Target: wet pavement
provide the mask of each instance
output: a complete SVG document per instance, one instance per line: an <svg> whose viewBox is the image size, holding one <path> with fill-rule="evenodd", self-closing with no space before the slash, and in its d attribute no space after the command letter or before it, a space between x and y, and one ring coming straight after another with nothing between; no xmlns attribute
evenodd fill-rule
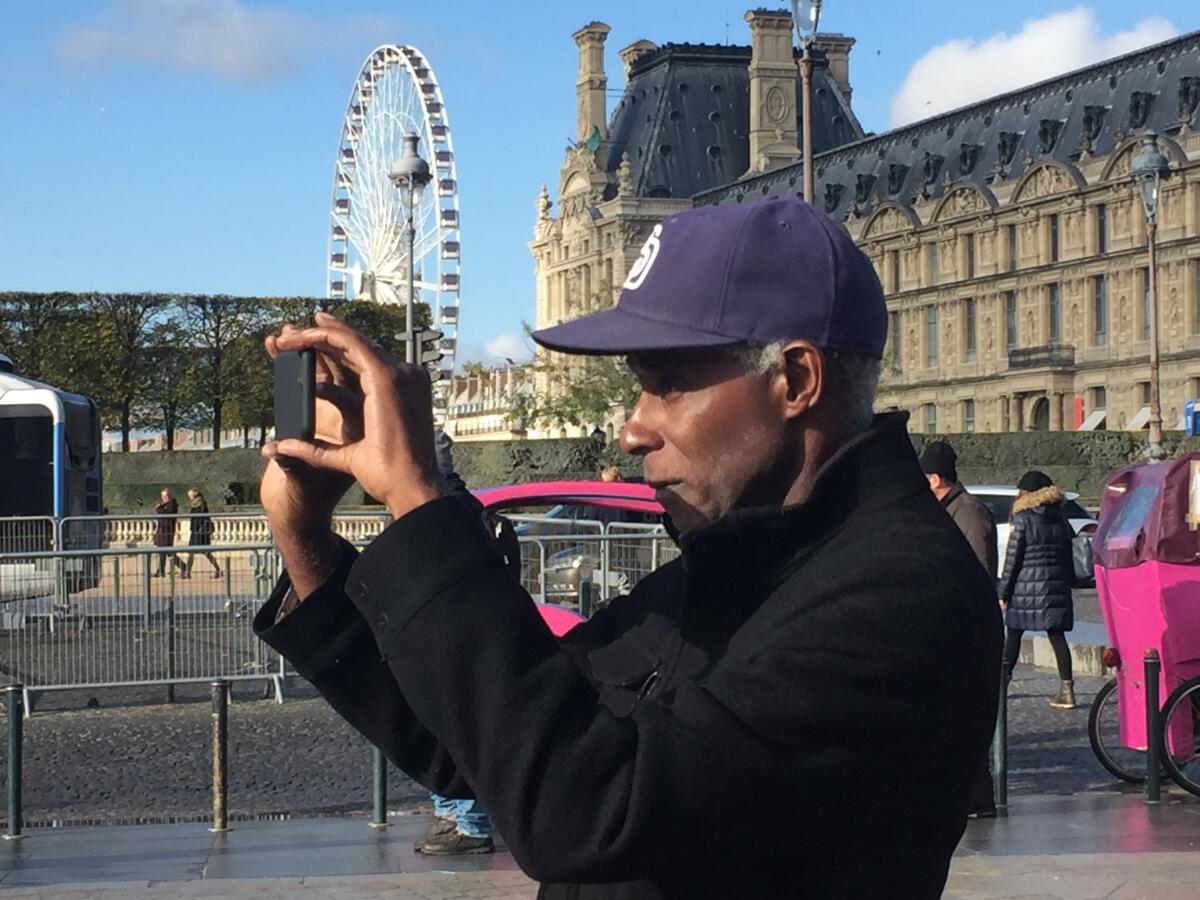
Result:
<svg viewBox="0 0 1200 900"><path fill-rule="evenodd" d="M412 841L427 827L427 815L396 816L387 830L376 831L360 820L322 819L238 824L225 834L213 835L202 825L103 827L32 830L20 841L0 843L0 885L6 897L82 898L237 897L383 897L404 900L532 900L537 887L523 876L507 852L461 858L425 857L412 852ZM1075 797L1021 797L1000 819L971 821L954 860L945 896L957 900L1009 900L1013 898L1151 898L1165 900L1200 897L1200 799L1171 795L1159 806L1148 806L1137 796L1083 794Z"/></svg>

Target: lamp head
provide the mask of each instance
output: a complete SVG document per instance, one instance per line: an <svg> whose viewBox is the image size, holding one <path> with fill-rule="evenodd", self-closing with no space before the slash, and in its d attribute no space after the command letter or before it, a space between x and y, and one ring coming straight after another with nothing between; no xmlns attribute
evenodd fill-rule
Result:
<svg viewBox="0 0 1200 900"><path fill-rule="evenodd" d="M1157 211L1160 181L1170 175L1169 162L1157 147L1157 133L1148 132L1141 137L1142 145L1141 150L1132 160L1130 176L1139 189L1147 221L1154 221Z"/></svg>
<svg viewBox="0 0 1200 900"><path fill-rule="evenodd" d="M432 177L428 163L420 156L418 150L419 136L415 134L408 134L403 137L403 146L401 155L392 165L389 172L389 178L397 188L405 187L410 185L418 190L428 184Z"/></svg>

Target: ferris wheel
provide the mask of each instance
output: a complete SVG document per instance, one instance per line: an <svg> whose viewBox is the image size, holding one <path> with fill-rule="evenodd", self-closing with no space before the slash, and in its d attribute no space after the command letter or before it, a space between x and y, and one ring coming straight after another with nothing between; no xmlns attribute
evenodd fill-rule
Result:
<svg viewBox="0 0 1200 900"><path fill-rule="evenodd" d="M443 387L453 372L460 302L460 243L457 180L450 128L441 90L429 63L415 47L388 44L375 49L366 59L352 89L344 118L334 171L327 262L327 298L360 298L401 305L406 301L410 260L406 229L408 196L389 181L389 169L400 155L405 134L418 135L420 152L429 162L434 179L421 192L414 210L415 242L411 261L415 290L414 302L429 304L435 328L442 332L439 386ZM444 391L435 391L435 404L444 408Z"/></svg>

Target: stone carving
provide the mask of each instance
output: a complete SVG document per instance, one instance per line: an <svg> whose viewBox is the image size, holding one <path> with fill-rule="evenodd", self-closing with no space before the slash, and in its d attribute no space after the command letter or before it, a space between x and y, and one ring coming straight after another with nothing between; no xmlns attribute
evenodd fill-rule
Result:
<svg viewBox="0 0 1200 900"><path fill-rule="evenodd" d="M1191 121L1200 105L1200 76L1182 76L1180 80L1178 95L1178 118L1181 124L1188 130L1191 126Z"/></svg>
<svg viewBox="0 0 1200 900"><path fill-rule="evenodd" d="M889 165L888 176L888 191L889 195L895 195L902 189L909 170L907 165L894 163Z"/></svg>
<svg viewBox="0 0 1200 900"><path fill-rule="evenodd" d="M631 169L630 158L628 152L624 152L617 170L618 190L618 196L623 197L631 197L634 192L634 187Z"/></svg>
<svg viewBox="0 0 1200 900"><path fill-rule="evenodd" d="M1130 95L1128 113L1129 127L1134 130L1144 128L1149 118L1154 101L1156 97L1156 93L1141 91L1135 91Z"/></svg>
<svg viewBox="0 0 1200 900"><path fill-rule="evenodd" d="M1042 154L1050 154L1056 145L1064 124L1063 120L1055 119L1042 119L1039 126L1038 137L1038 146Z"/></svg>
<svg viewBox="0 0 1200 900"><path fill-rule="evenodd" d="M865 229L864 237L874 237L911 229L913 224L900 210L893 207L886 207L877 213Z"/></svg>
<svg viewBox="0 0 1200 900"><path fill-rule="evenodd" d="M938 220L977 213L985 210L987 205L983 198L977 190L969 186L960 186L947 195L942 202L937 214Z"/></svg>
<svg viewBox="0 0 1200 900"><path fill-rule="evenodd" d="M833 213L841 203L841 199L845 189L845 185L834 182L825 183L824 196L824 207L827 214Z"/></svg>
<svg viewBox="0 0 1200 900"><path fill-rule="evenodd" d="M554 223L550 216L550 210L552 205L546 185L542 185L535 206L537 213L534 230L536 239L544 239L550 236Z"/></svg>
<svg viewBox="0 0 1200 900"><path fill-rule="evenodd" d="M776 84L770 86L766 92L763 105L765 116L771 123L782 123L787 116L789 104L783 88Z"/></svg>
<svg viewBox="0 0 1200 900"><path fill-rule="evenodd" d="M876 175L867 173L860 173L856 178L856 202L859 206L868 203L876 181Z"/></svg>
<svg viewBox="0 0 1200 900"><path fill-rule="evenodd" d="M1102 131L1108 110L1107 106L1087 105L1083 110L1082 125L1081 150L1087 153L1091 153L1094 143Z"/></svg>
<svg viewBox="0 0 1200 900"><path fill-rule="evenodd" d="M977 144L963 143L960 147L958 163L960 176L964 177L970 174L974 169L977 164L982 146Z"/></svg>
<svg viewBox="0 0 1200 900"><path fill-rule="evenodd" d="M1014 196L1015 203L1049 196L1075 188L1074 180L1059 165L1047 164L1034 169L1027 177Z"/></svg>
<svg viewBox="0 0 1200 900"><path fill-rule="evenodd" d="M1001 131L998 137L998 158L1000 165L1006 167L1010 165L1016 154L1023 133L1015 132L1007 132Z"/></svg>
<svg viewBox="0 0 1200 900"><path fill-rule="evenodd" d="M940 173L942 164L944 160L942 156L926 152L923 164L923 170L924 196L928 197L930 188L935 184Z"/></svg>

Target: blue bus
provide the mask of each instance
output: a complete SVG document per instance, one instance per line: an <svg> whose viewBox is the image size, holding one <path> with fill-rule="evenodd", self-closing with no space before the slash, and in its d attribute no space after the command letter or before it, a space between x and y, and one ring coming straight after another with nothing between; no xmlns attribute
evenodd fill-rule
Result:
<svg viewBox="0 0 1200 900"><path fill-rule="evenodd" d="M72 393L15 375L11 360L0 353L0 521L20 516L25 522L0 528L0 552L34 552L55 549L91 549L100 547L101 524L98 520L68 522L61 535L62 547L56 541L62 520L74 517L98 517L101 513L101 452L99 411L96 403L86 396ZM96 586L97 567L93 559L68 561L68 583L73 591Z"/></svg>

